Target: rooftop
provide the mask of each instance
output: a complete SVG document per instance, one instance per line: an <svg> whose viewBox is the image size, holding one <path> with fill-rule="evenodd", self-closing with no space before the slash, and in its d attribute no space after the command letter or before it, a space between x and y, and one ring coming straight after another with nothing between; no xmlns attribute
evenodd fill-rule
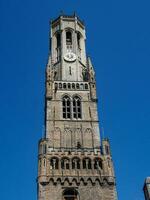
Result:
<svg viewBox="0 0 150 200"><path fill-rule="evenodd" d="M73 20L77 19L79 22L80 23L81 23L83 27L84 25L84 23L76 14L75 12L73 15L67 15L63 13L61 13L56 19L52 20L51 21L52 24L60 20L61 19L67 19L65 20L72 19L70 20L75 19Z"/></svg>

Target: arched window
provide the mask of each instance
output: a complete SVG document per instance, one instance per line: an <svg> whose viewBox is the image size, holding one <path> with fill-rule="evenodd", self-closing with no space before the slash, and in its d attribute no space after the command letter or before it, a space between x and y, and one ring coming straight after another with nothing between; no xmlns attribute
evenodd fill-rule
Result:
<svg viewBox="0 0 150 200"><path fill-rule="evenodd" d="M77 96L76 95L73 99L73 118L80 119L81 119L82 115L81 117L81 101L79 97Z"/></svg>
<svg viewBox="0 0 150 200"><path fill-rule="evenodd" d="M70 168L69 163L69 159L67 158L63 158L61 161L61 168L64 169L69 169Z"/></svg>
<svg viewBox="0 0 150 200"><path fill-rule="evenodd" d="M83 169L91 169L92 168L91 163L91 159L87 158L83 159Z"/></svg>
<svg viewBox="0 0 150 200"><path fill-rule="evenodd" d="M63 89L66 89L66 83L63 83Z"/></svg>
<svg viewBox="0 0 150 200"><path fill-rule="evenodd" d="M66 44L68 45L72 45L72 33L69 31L67 31L66 34Z"/></svg>
<svg viewBox="0 0 150 200"><path fill-rule="evenodd" d="M76 89L79 89L79 83L76 84Z"/></svg>
<svg viewBox="0 0 150 200"><path fill-rule="evenodd" d="M62 89L62 83L59 83L59 88Z"/></svg>
<svg viewBox="0 0 150 200"><path fill-rule="evenodd" d="M72 169L80 169L80 159L78 158L74 158L72 161Z"/></svg>
<svg viewBox="0 0 150 200"><path fill-rule="evenodd" d="M63 118L68 119L72 118L71 117L71 103L70 99L67 95L63 97L62 105L63 111Z"/></svg>
<svg viewBox="0 0 150 200"><path fill-rule="evenodd" d="M75 89L75 85L76 84L72 83L72 89Z"/></svg>
<svg viewBox="0 0 150 200"><path fill-rule="evenodd" d="M68 85L68 89L71 89L71 84L70 83L66 84Z"/></svg>
<svg viewBox="0 0 150 200"><path fill-rule="evenodd" d="M88 84L85 84L85 89L88 89Z"/></svg>
<svg viewBox="0 0 150 200"><path fill-rule="evenodd" d="M83 90L84 88L82 82L80 85L80 89Z"/></svg>
<svg viewBox="0 0 150 200"><path fill-rule="evenodd" d="M63 200L77 200L78 198L78 193L76 189L72 188L67 188L69 189L65 189L65 191L63 193Z"/></svg>

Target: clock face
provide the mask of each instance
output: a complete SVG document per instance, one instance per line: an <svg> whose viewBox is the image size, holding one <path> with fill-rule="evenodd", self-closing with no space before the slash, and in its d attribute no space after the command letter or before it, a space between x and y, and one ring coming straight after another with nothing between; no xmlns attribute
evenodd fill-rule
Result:
<svg viewBox="0 0 150 200"><path fill-rule="evenodd" d="M74 53L70 52L69 52L64 55L64 59L69 62L72 62L76 60L76 55Z"/></svg>

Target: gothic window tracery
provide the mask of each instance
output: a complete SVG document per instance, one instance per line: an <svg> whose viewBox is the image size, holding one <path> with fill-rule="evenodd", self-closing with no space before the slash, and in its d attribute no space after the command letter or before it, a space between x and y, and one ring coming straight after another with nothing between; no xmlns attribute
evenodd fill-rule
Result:
<svg viewBox="0 0 150 200"><path fill-rule="evenodd" d="M63 109L63 118L68 119L72 118L71 117L71 103L70 99L67 95L63 97L62 105Z"/></svg>
<svg viewBox="0 0 150 200"><path fill-rule="evenodd" d="M81 101L79 97L77 96L76 95L73 99L73 118L80 119L81 119Z"/></svg>
<svg viewBox="0 0 150 200"><path fill-rule="evenodd" d="M81 107L81 101L80 97L76 96L74 96L72 102L69 97L69 96L66 95L63 97L62 104L63 118L66 119L70 119L71 117L71 109L73 112L73 118L77 119L81 119L82 118ZM69 86L70 88L70 85Z"/></svg>

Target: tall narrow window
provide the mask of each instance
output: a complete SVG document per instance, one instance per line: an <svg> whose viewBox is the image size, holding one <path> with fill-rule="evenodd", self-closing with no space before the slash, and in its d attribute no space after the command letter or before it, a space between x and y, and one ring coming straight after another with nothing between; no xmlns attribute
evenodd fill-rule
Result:
<svg viewBox="0 0 150 200"><path fill-rule="evenodd" d="M69 66L69 75L72 75L71 66Z"/></svg>
<svg viewBox="0 0 150 200"><path fill-rule="evenodd" d="M71 117L71 105L70 98L68 96L64 96L63 99L62 103L63 113L63 118L68 119L72 118Z"/></svg>
<svg viewBox="0 0 150 200"><path fill-rule="evenodd" d="M80 33L78 31L77 36L77 40L78 48L80 48Z"/></svg>
<svg viewBox="0 0 150 200"><path fill-rule="evenodd" d="M81 101L79 97L77 96L76 95L73 99L73 117L77 119L81 119L82 115L81 117Z"/></svg>
<svg viewBox="0 0 150 200"><path fill-rule="evenodd" d="M57 33L56 37L57 41L57 47L58 49L61 45L61 38L60 33Z"/></svg>
<svg viewBox="0 0 150 200"><path fill-rule="evenodd" d="M57 57L57 61L61 60L60 59L61 51L60 53L61 49L60 51L61 43L61 37L60 33L57 33L56 38L56 45Z"/></svg>
<svg viewBox="0 0 150 200"><path fill-rule="evenodd" d="M72 33L69 31L67 31L66 34L66 44L68 45L72 45Z"/></svg>

